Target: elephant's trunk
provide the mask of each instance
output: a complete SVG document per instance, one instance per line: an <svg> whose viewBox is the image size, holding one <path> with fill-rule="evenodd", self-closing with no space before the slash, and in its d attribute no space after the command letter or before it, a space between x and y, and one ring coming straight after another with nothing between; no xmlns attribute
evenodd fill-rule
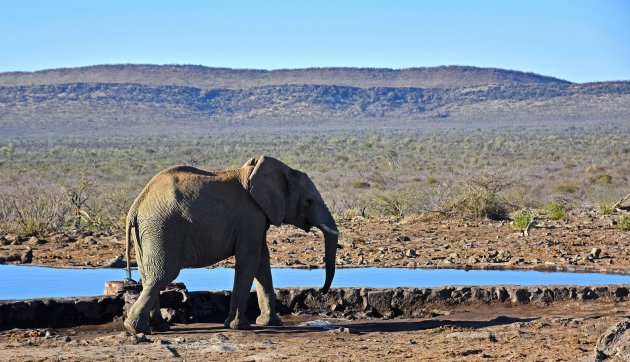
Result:
<svg viewBox="0 0 630 362"><path fill-rule="evenodd" d="M322 231L324 235L325 245L325 254L324 258L325 262L326 274L325 282L323 288L321 289L322 293L326 294L331 286L335 273L336 253L337 249L339 232L337 231L337 227L331 215L327 222L319 225L319 227Z"/></svg>

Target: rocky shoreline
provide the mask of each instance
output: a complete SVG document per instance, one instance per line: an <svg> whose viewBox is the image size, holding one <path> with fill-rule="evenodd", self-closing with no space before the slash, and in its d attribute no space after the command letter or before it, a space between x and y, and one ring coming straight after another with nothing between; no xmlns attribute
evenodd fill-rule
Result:
<svg viewBox="0 0 630 362"><path fill-rule="evenodd" d="M559 285L522 287L514 286L451 286L435 288L336 288L324 296L314 288L290 288L276 290L278 310L285 322L283 327L253 327L252 331L235 331L223 328L222 322L226 315L230 296L229 291L189 292L180 284L170 286L160 294L163 317L171 323L171 331L150 335L132 335L124 331L121 321L126 310L138 295L138 286L109 290L116 295L93 297L0 301L0 349L4 360L110 360L114 358L134 358L202 360L270 360L281 358L300 360L376 359L471 360L539 360L543 359L596 361L612 357L614 361L630 357L630 319L630 285L581 286ZM251 293L247 316L252 320L258 313L255 295Z"/></svg>
<svg viewBox="0 0 630 362"><path fill-rule="evenodd" d="M554 303L567 302L596 303L624 303L629 299L630 285L575 286L569 285L522 286L498 285L494 286L450 286L431 288L334 288L325 296L316 288L284 288L276 290L277 310L281 315L298 314L323 315L336 318L363 319L368 318L425 317L431 315L430 309L443 306L480 305L499 304L505 307L511 307L534 304L542 308ZM141 286L117 292L114 296L106 296L0 301L0 329L29 327L40 328L45 327L54 328L106 323L120 319L137 297ZM160 301L164 317L171 323L193 323L222 321L226 318L231 291L187 291L182 283L178 283L161 292ZM254 319L259 312L254 291L249 298L248 313Z"/></svg>

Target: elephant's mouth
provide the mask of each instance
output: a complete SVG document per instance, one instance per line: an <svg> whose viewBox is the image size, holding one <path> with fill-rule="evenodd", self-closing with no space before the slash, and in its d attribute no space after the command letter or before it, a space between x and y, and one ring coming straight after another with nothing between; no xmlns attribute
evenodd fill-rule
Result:
<svg viewBox="0 0 630 362"><path fill-rule="evenodd" d="M319 227L321 230L327 233L337 236L340 234L338 230L336 230L332 229L325 224L320 224Z"/></svg>

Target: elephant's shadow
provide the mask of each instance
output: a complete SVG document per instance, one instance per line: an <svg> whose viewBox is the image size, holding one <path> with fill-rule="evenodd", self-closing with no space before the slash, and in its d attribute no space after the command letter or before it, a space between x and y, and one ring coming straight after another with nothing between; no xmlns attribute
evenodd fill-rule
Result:
<svg viewBox="0 0 630 362"><path fill-rule="evenodd" d="M470 329L478 329L501 325L507 325L522 322L530 322L538 318L520 318L504 316L499 316L490 320L482 321L477 320L473 321L440 319L420 320L410 320L406 319L396 320L397 319L376 322L367 320L365 321L355 321L348 323L337 323L332 325L328 328L348 327L356 333L360 334L374 332L390 333L395 332L409 332L439 328L449 326ZM319 327L313 327L293 325L287 325L279 327L266 327L252 326L251 332L261 334L307 333L325 330ZM202 327L190 326L181 326L176 329L176 333L189 334L199 334L211 332L217 332L225 329L221 323L216 325L206 325ZM312 319L318 319L315 315Z"/></svg>

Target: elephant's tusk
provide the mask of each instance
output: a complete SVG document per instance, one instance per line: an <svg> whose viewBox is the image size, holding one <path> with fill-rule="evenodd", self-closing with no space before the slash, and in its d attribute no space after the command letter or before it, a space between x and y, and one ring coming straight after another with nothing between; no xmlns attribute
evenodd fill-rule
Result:
<svg viewBox="0 0 630 362"><path fill-rule="evenodd" d="M331 228L324 224L320 224L319 226L322 230L326 232L334 235L339 236L339 231L331 229Z"/></svg>

